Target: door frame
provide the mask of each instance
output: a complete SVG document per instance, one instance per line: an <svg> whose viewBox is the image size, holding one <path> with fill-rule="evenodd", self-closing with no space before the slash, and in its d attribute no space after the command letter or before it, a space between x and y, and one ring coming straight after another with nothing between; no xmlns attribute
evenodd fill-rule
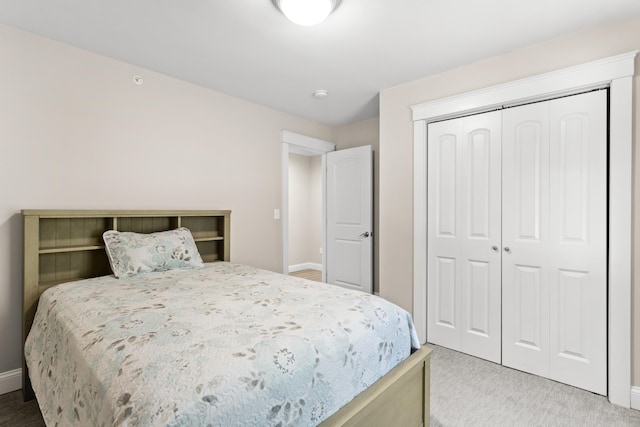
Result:
<svg viewBox="0 0 640 427"><path fill-rule="evenodd" d="M612 403L629 409L631 401L631 304L633 161L632 151L633 139L633 84L635 59L638 50L627 53L548 73L412 106L414 129L414 175L413 198L414 204L413 315L421 342L426 341L427 309L427 149L427 123L560 96L573 94L596 88L608 87L610 91L609 140L608 231L609 244L608 261L608 399Z"/></svg>
<svg viewBox="0 0 640 427"><path fill-rule="evenodd" d="M326 153L335 151L336 145L330 142L284 130L283 129L282 134L281 188L282 190L281 201L282 250L282 274L288 274L289 266L289 172L289 154L322 155L322 220L323 226L322 235L323 243L322 241L323 249L326 249ZM322 252L322 281L326 282L326 250Z"/></svg>

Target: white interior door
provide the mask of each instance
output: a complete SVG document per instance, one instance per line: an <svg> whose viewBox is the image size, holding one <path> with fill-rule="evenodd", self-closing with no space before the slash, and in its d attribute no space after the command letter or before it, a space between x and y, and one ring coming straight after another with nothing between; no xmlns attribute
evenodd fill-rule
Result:
<svg viewBox="0 0 640 427"><path fill-rule="evenodd" d="M500 111L430 124L428 128L428 261L428 318L427 331L428 341L499 363L501 359L500 256L501 229L500 216L501 208Z"/></svg>
<svg viewBox="0 0 640 427"><path fill-rule="evenodd" d="M598 91L505 110L503 118L503 364L606 395L606 255L607 109L606 92Z"/></svg>
<svg viewBox="0 0 640 427"><path fill-rule="evenodd" d="M370 145L328 153L326 158L327 170L327 197L326 201L327 215L327 239L326 260L327 282L348 288L360 290L368 293L372 293L372 273L373 211L372 150Z"/></svg>

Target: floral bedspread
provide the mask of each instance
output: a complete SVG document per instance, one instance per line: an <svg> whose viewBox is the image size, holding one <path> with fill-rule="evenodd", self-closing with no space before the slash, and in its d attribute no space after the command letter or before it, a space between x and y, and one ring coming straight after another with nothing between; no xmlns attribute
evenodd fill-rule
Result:
<svg viewBox="0 0 640 427"><path fill-rule="evenodd" d="M219 262L194 270L174 270L121 279L107 276L59 285L48 290L41 296L34 324L24 347L31 380L46 423L50 426L314 426L329 416L407 357L419 344L410 315L406 311L379 297L241 265Z"/></svg>

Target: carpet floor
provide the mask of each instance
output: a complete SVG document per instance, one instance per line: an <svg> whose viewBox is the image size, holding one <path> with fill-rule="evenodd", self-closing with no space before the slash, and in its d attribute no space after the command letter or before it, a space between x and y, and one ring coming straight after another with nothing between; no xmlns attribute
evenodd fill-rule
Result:
<svg viewBox="0 0 640 427"><path fill-rule="evenodd" d="M625 409L609 403L605 397L479 359L441 347L429 345L433 350L431 368L431 427L480 427L484 426L507 427L597 427L640 427L640 411ZM20 390L0 396L0 426L38 427L45 426L36 401L23 403Z"/></svg>
<svg viewBox="0 0 640 427"><path fill-rule="evenodd" d="M609 403L606 397L595 394L547 379L512 369L441 347L427 345L433 349L431 369L431 426L463 427L470 426L520 426L605 427L640 426L640 411L623 408Z"/></svg>

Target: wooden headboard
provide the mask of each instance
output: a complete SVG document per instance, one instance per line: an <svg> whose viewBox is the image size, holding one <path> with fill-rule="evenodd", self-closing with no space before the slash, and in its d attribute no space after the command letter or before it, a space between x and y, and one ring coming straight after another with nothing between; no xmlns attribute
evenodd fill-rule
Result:
<svg viewBox="0 0 640 427"><path fill-rule="evenodd" d="M190 228L204 262L230 261L230 211L223 210L23 210L23 299L23 344L31 328L40 296L46 289L61 283L112 274L101 235L108 230L128 231L146 233L169 230L179 227ZM23 356L23 395L26 401L34 397Z"/></svg>

